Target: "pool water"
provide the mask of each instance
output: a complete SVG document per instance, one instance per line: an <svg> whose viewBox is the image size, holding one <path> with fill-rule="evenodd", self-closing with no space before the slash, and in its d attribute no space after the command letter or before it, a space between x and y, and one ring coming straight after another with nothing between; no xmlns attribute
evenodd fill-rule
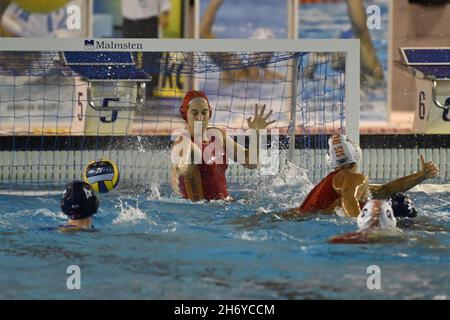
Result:
<svg viewBox="0 0 450 320"><path fill-rule="evenodd" d="M438 185L433 192L415 191L410 194L421 214L413 223L402 221L407 226L401 236L383 243L356 245L331 245L326 242L331 236L357 230L355 220L336 216L319 216L310 219L282 220L271 214L299 204L312 185L302 182L278 177L258 184L230 185L230 192L238 200L234 202L193 203L177 198L167 186L152 185L148 190L130 191L117 191L101 196L101 208L95 219L96 233L59 234L53 228L63 223L66 217L59 211L60 196L0 196L0 289L1 299L233 299L303 299L307 298L396 299L448 299L450 295L449 247L450 243L450 191ZM68 290L66 285L68 265L78 265L81 270L81 290ZM381 290L367 289L367 267L375 264L381 268Z"/></svg>

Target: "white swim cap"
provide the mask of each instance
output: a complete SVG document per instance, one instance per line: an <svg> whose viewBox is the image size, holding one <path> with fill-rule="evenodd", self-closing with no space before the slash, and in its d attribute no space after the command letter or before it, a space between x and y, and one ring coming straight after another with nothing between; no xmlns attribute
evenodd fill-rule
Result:
<svg viewBox="0 0 450 320"><path fill-rule="evenodd" d="M276 38L275 35L271 29L265 28L258 28L252 33L251 38L252 39L274 39Z"/></svg>
<svg viewBox="0 0 450 320"><path fill-rule="evenodd" d="M389 203L383 200L370 200L364 207L360 213L357 218L357 223L360 230L373 228L378 229L392 229L396 228L396 219L394 215L393 210Z"/></svg>
<svg viewBox="0 0 450 320"><path fill-rule="evenodd" d="M330 166L334 168L344 165L348 164L357 163L361 158L362 152L359 146L350 140L346 135L342 134L338 134L336 135L332 135L328 141L329 149L327 156L327 160Z"/></svg>

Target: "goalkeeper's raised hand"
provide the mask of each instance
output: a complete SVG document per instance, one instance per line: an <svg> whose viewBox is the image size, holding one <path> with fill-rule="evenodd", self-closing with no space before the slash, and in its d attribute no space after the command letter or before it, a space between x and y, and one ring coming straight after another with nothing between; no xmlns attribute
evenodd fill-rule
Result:
<svg viewBox="0 0 450 320"><path fill-rule="evenodd" d="M265 116L264 114L266 107L265 103L261 108L258 104L255 104L255 113L253 118L251 117L247 118L248 127L256 130L263 129L265 128L276 121L277 120L267 121L270 116L272 115L273 111L274 110L270 110Z"/></svg>

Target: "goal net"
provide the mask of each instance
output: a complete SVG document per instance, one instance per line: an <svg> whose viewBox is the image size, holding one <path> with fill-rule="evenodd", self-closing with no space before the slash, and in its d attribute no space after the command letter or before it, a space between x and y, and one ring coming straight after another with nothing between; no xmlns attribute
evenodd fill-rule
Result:
<svg viewBox="0 0 450 320"><path fill-rule="evenodd" d="M121 182L136 184L168 183L170 163L171 135L176 129L184 128L185 124L179 113L182 98L187 91L193 89L205 91L213 110L209 125L223 129L238 140L248 128L247 119L255 114L255 105L266 105L266 112L272 110L270 120L276 120L267 130L269 149L277 150L277 169L281 169L290 161L306 169L311 180L317 180L329 171L324 159L328 135L343 131L358 141L359 101L359 51L357 42L349 40L316 41L310 40L225 40L181 40L71 39L0 39L0 182L3 189L36 190L42 185L58 188L69 180L80 179L82 170L91 160L107 158L118 164ZM231 182L255 179L262 173L257 170L248 170L237 164L231 164L227 173Z"/></svg>

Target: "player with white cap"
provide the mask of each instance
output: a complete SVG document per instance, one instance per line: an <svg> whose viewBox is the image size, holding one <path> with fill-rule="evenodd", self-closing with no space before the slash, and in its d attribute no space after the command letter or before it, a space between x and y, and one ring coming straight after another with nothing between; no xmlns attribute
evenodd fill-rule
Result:
<svg viewBox="0 0 450 320"><path fill-rule="evenodd" d="M344 134L337 134L331 136L328 142L329 147L327 158L329 165L335 169L312 189L299 208L292 209L283 215L288 216L300 216L313 213L333 213L340 208L346 216L357 217L360 213L360 209L369 201L370 197L377 199L386 199L391 197L391 202L394 206L394 209L398 208L404 211L404 202L397 199L400 193L408 190L427 179L437 176L438 171L433 162L425 162L422 155L420 158L422 168L419 172L403 177L382 185L369 185L369 180L367 176L359 172L358 167L358 163L362 155L361 149Z"/></svg>

